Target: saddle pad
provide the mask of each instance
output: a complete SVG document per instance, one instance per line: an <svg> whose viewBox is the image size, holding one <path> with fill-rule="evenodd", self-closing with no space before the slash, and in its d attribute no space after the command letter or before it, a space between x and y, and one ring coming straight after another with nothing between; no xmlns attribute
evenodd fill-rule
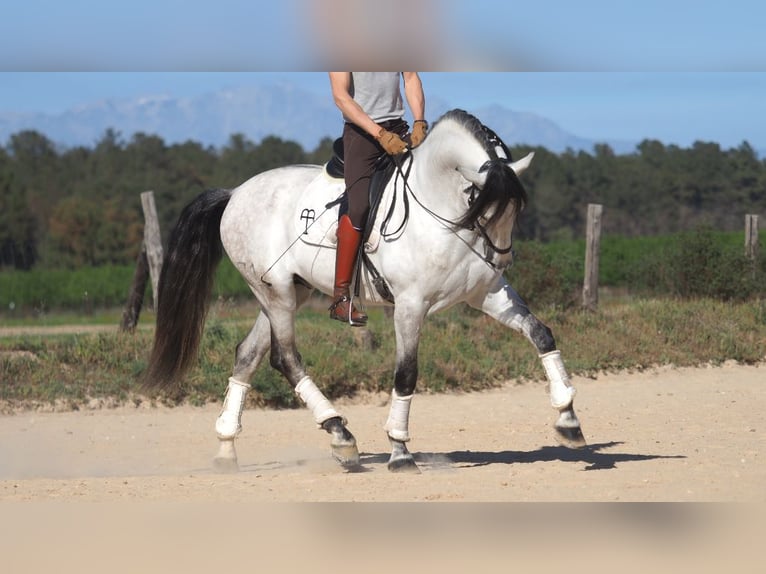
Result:
<svg viewBox="0 0 766 574"><path fill-rule="evenodd" d="M294 215L294 223L296 235L306 244L335 249L337 242L336 232L338 223L339 203L328 208L327 205L339 199L345 188L345 180L331 177L322 169L318 176L313 180L299 196ZM365 244L365 252L376 251L380 238L376 223L374 228Z"/></svg>

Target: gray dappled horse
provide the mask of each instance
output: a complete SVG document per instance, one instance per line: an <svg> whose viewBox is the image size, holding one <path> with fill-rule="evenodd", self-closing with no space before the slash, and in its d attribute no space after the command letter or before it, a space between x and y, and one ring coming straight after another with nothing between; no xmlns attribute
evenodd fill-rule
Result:
<svg viewBox="0 0 766 574"><path fill-rule="evenodd" d="M574 391L550 329L535 317L502 275L512 259L511 238L514 222L527 197L517 175L531 163L532 155L511 163L506 146L476 118L461 110L452 110L435 123L427 139L406 158L401 158L399 173L389 181L381 198L379 213L363 248L375 272L365 267L357 277L361 300L370 305L392 305L372 283L379 277L393 297L396 346L396 363L389 415L385 427L392 449L388 467L392 471L418 471L415 460L407 448L410 407L418 375L418 348L422 323L427 315L464 302L524 335L536 347L549 383L550 402L559 414L554 427L567 446L583 446L584 440L573 406ZM145 379L149 387L166 389L180 383L197 356L215 271L224 249L247 282L262 308L252 329L238 347L221 414L214 425L221 445L213 463L220 470L238 470L234 439L240 432L243 406L255 369L268 352L271 365L282 373L311 412L317 425L331 435L332 455L346 468L359 467L358 448L345 419L332 405L305 370L295 343L295 314L315 288L326 294L333 293L335 232L338 220L338 198L344 191L344 180L330 177L322 166L294 165L260 173L232 190L211 190L200 195L185 208L172 234L159 285L155 341Z"/></svg>

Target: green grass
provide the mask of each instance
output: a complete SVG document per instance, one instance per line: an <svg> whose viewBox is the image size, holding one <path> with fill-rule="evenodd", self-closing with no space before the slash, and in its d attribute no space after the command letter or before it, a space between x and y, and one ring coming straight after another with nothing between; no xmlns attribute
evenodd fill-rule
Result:
<svg viewBox="0 0 766 574"><path fill-rule="evenodd" d="M588 375L602 371L644 368L656 364L692 365L733 360L751 364L766 358L766 258L762 255L756 267L743 258L742 234L724 234L701 230L677 236L642 238L604 237L601 246L601 286L617 287L622 296L604 298L597 313L582 312L577 305L582 278L584 243L575 241L548 243L518 242L516 263L506 273L514 287L552 328L571 372ZM117 332L133 268L82 269L74 272L0 272L0 314L2 326L113 325L113 332L89 335L0 337L0 407L8 409L58 401L77 409L91 399L109 397L118 402L139 400L137 382L146 365L152 334L151 294L148 287L139 328L133 335ZM520 335L465 307L432 317L425 323L420 347L419 384L420 391L480 390L510 380L542 379L543 373L534 349ZM331 399L366 391L388 391L392 386L395 350L392 321L380 310L370 312L371 349L360 346L353 330L327 319L324 304L298 314L298 345L308 370ZM197 366L189 374L183 390L161 400L200 404L221 399L233 364L235 348L249 330L258 311L242 278L228 260L223 261L216 277L212 307ZM265 362L255 375L252 404L283 408L298 406L293 391Z"/></svg>
<svg viewBox="0 0 766 574"><path fill-rule="evenodd" d="M720 364L728 360L754 364L766 359L766 303L761 300L737 303L708 300L640 299L636 301L604 304L596 313L550 306L538 309L538 316L551 327L571 373L590 376L600 372L639 369L665 364L681 366ZM128 335L116 332L87 335L0 337L0 409L22 408L55 402L79 409L91 399L111 397L116 404L142 400L137 383L146 363L153 331L144 329ZM533 346L520 335L469 309L460 307L428 319L422 331L419 362L419 392L472 391L494 387L506 381L541 380L544 375ZM371 349L357 343L354 330L327 318L325 309L301 311L297 327L299 349L309 372L331 399L367 391L388 391L392 388L394 364L394 337L392 321L379 309L370 310ZM243 307L227 302L214 305L207 325L197 366L188 375L182 392L158 400L174 403L180 401L198 404L222 400L237 344L248 332L256 311L252 305ZM299 405L287 383L264 361L256 373L249 404L289 409Z"/></svg>

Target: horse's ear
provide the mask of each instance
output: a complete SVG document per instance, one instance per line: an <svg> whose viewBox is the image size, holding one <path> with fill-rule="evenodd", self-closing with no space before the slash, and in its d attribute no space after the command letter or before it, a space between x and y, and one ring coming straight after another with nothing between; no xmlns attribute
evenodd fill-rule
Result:
<svg viewBox="0 0 766 574"><path fill-rule="evenodd" d="M511 163L509 163L510 166L517 175L519 175L528 168L535 154L534 152L531 152L521 159Z"/></svg>
<svg viewBox="0 0 766 574"><path fill-rule="evenodd" d="M469 168L458 166L457 171L468 181L480 189L483 189L485 183L487 178L487 171L478 172Z"/></svg>

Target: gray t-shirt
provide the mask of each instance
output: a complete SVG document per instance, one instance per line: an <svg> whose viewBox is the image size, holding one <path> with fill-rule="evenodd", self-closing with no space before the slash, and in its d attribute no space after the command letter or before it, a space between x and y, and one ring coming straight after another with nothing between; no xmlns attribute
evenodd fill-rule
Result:
<svg viewBox="0 0 766 574"><path fill-rule="evenodd" d="M401 119L404 115L404 110L400 87L401 72L351 72L351 88L350 93L353 98L370 117L374 121L378 123L394 119Z"/></svg>

